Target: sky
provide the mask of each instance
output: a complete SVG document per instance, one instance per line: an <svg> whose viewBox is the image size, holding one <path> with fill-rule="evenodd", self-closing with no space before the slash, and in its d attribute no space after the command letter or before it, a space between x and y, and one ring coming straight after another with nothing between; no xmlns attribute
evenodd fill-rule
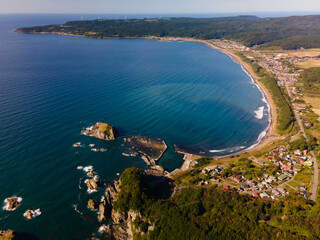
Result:
<svg viewBox="0 0 320 240"><path fill-rule="evenodd" d="M270 12L320 12L320 0L0 0L0 13L116 13L123 14L156 13L231 13Z"/></svg>

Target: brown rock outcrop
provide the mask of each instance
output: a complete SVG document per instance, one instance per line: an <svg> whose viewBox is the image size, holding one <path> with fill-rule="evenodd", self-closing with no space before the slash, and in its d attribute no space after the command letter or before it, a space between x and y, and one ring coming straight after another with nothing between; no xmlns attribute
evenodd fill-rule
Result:
<svg viewBox="0 0 320 240"><path fill-rule="evenodd" d="M111 217L112 205L115 199L117 193L117 189L111 185L109 185L106 190L105 195L106 196L103 196L102 200L99 206L98 218L99 222L104 221ZM114 181L115 186L118 186L118 182L116 181Z"/></svg>
<svg viewBox="0 0 320 240"><path fill-rule="evenodd" d="M93 191L93 190L97 190L98 188L98 184L92 179L87 179L85 182L88 188L88 190Z"/></svg>
<svg viewBox="0 0 320 240"><path fill-rule="evenodd" d="M93 211L95 211L97 209L97 205L95 201L93 199L89 199L89 200L87 204L87 208Z"/></svg>
<svg viewBox="0 0 320 240"><path fill-rule="evenodd" d="M123 213L112 211L113 228L112 229L113 235L115 239L120 240L124 239L128 240L132 240L133 238L133 233L132 224L137 218L141 218L141 213L130 210L129 212L125 213Z"/></svg>
<svg viewBox="0 0 320 240"><path fill-rule="evenodd" d="M99 208L98 219L101 223L101 221L105 221L107 219L106 214L106 206L105 202L101 202L103 203L100 203Z"/></svg>
<svg viewBox="0 0 320 240"><path fill-rule="evenodd" d="M31 211L32 210L27 210L24 215L26 218L31 219L32 219L33 215Z"/></svg>
<svg viewBox="0 0 320 240"><path fill-rule="evenodd" d="M13 240L17 239L17 235L15 231L10 230L4 231L5 230L0 230L0 240Z"/></svg>
<svg viewBox="0 0 320 240"><path fill-rule="evenodd" d="M104 140L115 140L116 136L116 131L114 127L111 124L99 122L86 130L82 131L83 134L94 137Z"/></svg>
<svg viewBox="0 0 320 240"><path fill-rule="evenodd" d="M22 198L18 197L12 197L10 198L6 198L5 201L6 204L5 209L9 211L13 211L16 210L16 209L20 204L22 200Z"/></svg>
<svg viewBox="0 0 320 240"><path fill-rule="evenodd" d="M32 219L41 215L42 214L40 208L33 210L28 210L22 215L25 217L30 220L31 219Z"/></svg>

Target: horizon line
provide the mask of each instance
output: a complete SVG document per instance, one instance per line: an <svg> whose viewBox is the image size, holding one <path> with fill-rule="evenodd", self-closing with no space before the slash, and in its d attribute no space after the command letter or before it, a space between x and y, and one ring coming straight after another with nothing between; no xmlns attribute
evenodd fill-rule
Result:
<svg viewBox="0 0 320 240"><path fill-rule="evenodd" d="M180 14L178 15L187 14L193 14L191 15L201 14L247 14L245 15L251 14L255 14L259 13L263 14L274 13L274 14L279 13L292 13L309 14L307 13L314 15L320 14L320 11L252 11L248 12L150 12L142 13L144 12L138 13L126 13L112 12L108 12L102 13L104 12L78 12L74 13L68 12L7 12L9 13L0 12L0 14L51 14L57 14L55 15L62 14L113 14L126 15L124 14L130 15L134 15L155 14Z"/></svg>

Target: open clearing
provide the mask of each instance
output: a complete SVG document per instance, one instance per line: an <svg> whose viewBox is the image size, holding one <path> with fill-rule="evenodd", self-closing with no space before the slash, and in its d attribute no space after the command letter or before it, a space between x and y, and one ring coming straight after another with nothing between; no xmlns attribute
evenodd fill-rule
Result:
<svg viewBox="0 0 320 240"><path fill-rule="evenodd" d="M320 60L312 59L309 60L301 62L294 64L297 66L305 69L315 67L320 67Z"/></svg>

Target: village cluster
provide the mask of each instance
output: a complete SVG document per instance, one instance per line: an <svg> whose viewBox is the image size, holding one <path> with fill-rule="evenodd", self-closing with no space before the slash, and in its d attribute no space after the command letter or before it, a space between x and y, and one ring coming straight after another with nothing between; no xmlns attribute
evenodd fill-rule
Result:
<svg viewBox="0 0 320 240"><path fill-rule="evenodd" d="M228 40L214 39L209 39L211 40L206 40L210 43L219 47L223 49L227 49L241 51L250 51L250 48L247 47L239 43L232 41Z"/></svg>
<svg viewBox="0 0 320 240"><path fill-rule="evenodd" d="M301 172L305 168L312 168L312 158L307 149L303 151L296 150L291 153L283 146L280 147L273 150L266 156L261 159L256 159L252 160L256 168L266 166L265 172L260 176L256 176L249 180L245 175L235 171L232 175L226 176L223 173L228 167L220 165L212 167L208 166L200 169L199 175L207 176L206 180L201 180L197 183L200 185L206 185L211 183L215 183L223 186L224 189L234 188L241 193L250 194L255 197L268 198L274 199L288 194L288 191L283 187L286 185L292 180L297 173ZM308 199L307 187L304 185L300 185L298 189L295 189L297 193ZM272 164L276 166L277 171L273 173L267 170L268 164ZM194 161L192 165L196 165L196 161Z"/></svg>

